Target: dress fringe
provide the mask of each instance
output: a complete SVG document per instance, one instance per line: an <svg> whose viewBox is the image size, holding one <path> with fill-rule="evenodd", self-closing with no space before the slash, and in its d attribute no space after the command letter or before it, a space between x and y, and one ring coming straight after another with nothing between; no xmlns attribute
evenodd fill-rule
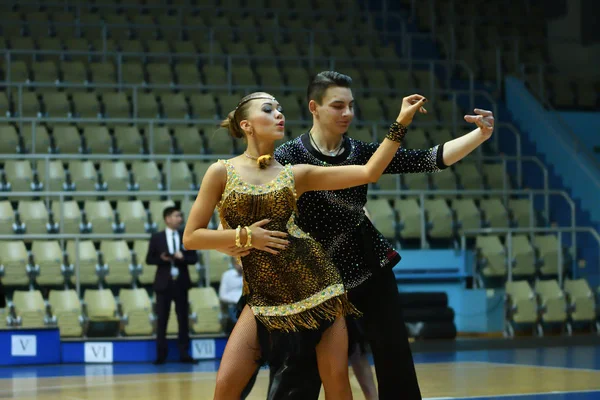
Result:
<svg viewBox="0 0 600 400"><path fill-rule="evenodd" d="M255 316L269 331L276 330L287 332L298 332L302 329L314 330L320 328L320 320L332 321L340 316L345 317L351 315L359 318L362 314L348 299L346 293L330 299L320 304L305 311L296 314L283 316L268 316L255 314Z"/></svg>

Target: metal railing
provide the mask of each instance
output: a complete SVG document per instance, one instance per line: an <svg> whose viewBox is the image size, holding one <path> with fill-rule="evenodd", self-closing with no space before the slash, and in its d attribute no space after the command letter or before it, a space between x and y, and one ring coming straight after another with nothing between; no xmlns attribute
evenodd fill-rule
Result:
<svg viewBox="0 0 600 400"><path fill-rule="evenodd" d="M427 248L427 230L426 211L424 206L427 196L453 196L457 195L468 196L478 195L479 196L494 196L503 197L505 207L508 207L508 196L529 196L530 204L530 216L534 217L535 213L533 200L535 196L543 196L547 205L550 200L545 200L551 196L558 196L564 198L569 205L570 213L570 224L573 229L576 225L576 219L575 214L576 208L574 202L565 191L549 190L534 190L529 189L525 190L404 190L400 191L388 190L369 190L369 196L391 196L418 197L419 201L421 224L421 232L420 243L422 248ZM577 241L574 232L571 238L573 249L573 254L576 255ZM535 221L530 219L530 223L533 228ZM549 214L548 209L544 213Z"/></svg>
<svg viewBox="0 0 600 400"><path fill-rule="evenodd" d="M4 53L6 74L5 81L0 83L5 86L17 84L24 84L27 88L38 86L42 87L71 88L83 87L88 88L112 88L119 89L138 86L146 89L155 88L171 90L200 89L204 90L223 89L223 85L200 84L196 85L181 85L170 82L164 85L159 85L144 83L145 77L139 77L139 84L123 83L123 71L127 66L125 59L157 60L170 63L175 60L192 62L196 63L202 61L210 65L220 62L225 67L227 75L227 89L231 90L234 86L233 77L233 69L235 65L248 66L250 61L259 62L272 62L276 61L296 63L299 67L305 61L311 69L318 67L331 70L359 67L362 69L371 68L397 69L401 66L411 74L413 70L426 68L430 72L427 87L429 91L428 97L435 96L437 89L436 81L437 77L436 71L440 69L444 71L445 86L450 88L450 77L457 66L464 70L469 78L468 92L470 96L470 105L473 106L473 98L475 94L473 74L467 64L461 61L451 64L447 61L441 61L409 58L405 59L395 58L336 57L295 56L284 56L240 55L209 53L146 53L124 52L70 51L35 50L12 50L4 49ZM30 82L22 83L13 81L11 71L14 57L20 55L33 57L48 55L97 57L104 62L108 59L114 59L117 84L76 83L60 82L58 75L53 82ZM409 88L363 88L358 87L354 89L372 92L396 93L399 89L405 91ZM286 86L279 86L272 88L262 85L251 85L248 87L271 89L287 90ZM485 96L488 92L478 91L479 95ZM304 85L296 90L306 91Z"/></svg>
<svg viewBox="0 0 600 400"><path fill-rule="evenodd" d="M552 114L556 121L559 125L562 132L566 132L569 142L566 142L560 134L554 136L562 142L564 148L572 148L574 152L574 158L578 160L578 156L583 155L592 166L596 170L592 173L587 174L600 190L600 178L597 177L600 173L600 162L595 154L591 151L589 146L582 142L579 136L575 133L571 127L561 116L551 103L545 93L545 84L544 73L550 66L543 64L536 65L536 66L536 76L539 80L539 87L530 87L530 91L533 95L542 105L547 112ZM520 65L521 79L525 82L527 82L526 70L528 66L525 64ZM579 163L582 169L587 169L583 164Z"/></svg>
<svg viewBox="0 0 600 400"><path fill-rule="evenodd" d="M425 206L427 196L453 196L457 195L468 196L497 196L503 198L505 207L508 207L509 196L528 196L530 203L530 228L536 226L535 215L534 197L539 196L547 197L552 196L563 197L568 204L570 211L570 225L572 229L576 228L575 209L575 204L565 191L528 190L387 190L369 189L369 196L391 196L396 197L401 196L411 198L419 198L419 203L421 227L421 235L420 239L422 248L428 248L427 235L427 222ZM63 232L64 222L64 206L65 198L77 197L78 199L85 198L95 199L108 196L112 199L121 198L125 201L132 197L145 197L154 196L158 198L183 197L189 200L197 195L197 190L163 190L149 191L145 190L117 191L52 191L47 188L43 191L21 192L0 192L0 198L39 198L44 200L47 209L50 209L49 202L53 200L60 202L60 213L58 224L59 232ZM577 239L574 231L572 231L571 241L573 260L577 252ZM171 160L179 157L166 156L162 159ZM135 159L142 159L148 156L130 156ZM109 158L107 156L95 156L101 159ZM189 156L185 159L198 159ZM170 173L170 169L167 165L167 172Z"/></svg>
<svg viewBox="0 0 600 400"><path fill-rule="evenodd" d="M474 234L507 234L506 242L507 248L506 267L507 265L508 280L512 282L512 238L513 234L523 233L527 234L542 233L556 233L558 236L557 243L558 279L560 288L562 287L563 279L563 260L562 237L563 232L570 233L574 237L579 232L588 233L592 235L598 244L599 254L600 252L600 235L593 227L544 227L522 228L495 228L473 229L464 230L461 234L461 249L466 250L466 236ZM575 271L575 265L573 265L573 271Z"/></svg>
<svg viewBox="0 0 600 400"><path fill-rule="evenodd" d="M50 239L60 241L62 242L61 250L65 248L64 243L65 240L71 240L75 242L75 260L68 260L75 265L73 265L73 270L76 280L76 290L79 296L81 294L80 271L80 242L87 240L112 240L119 239L132 241L135 240L150 240L150 234L24 234L22 235L0 235L0 241L10 241L21 240L25 241L38 240L46 240Z"/></svg>

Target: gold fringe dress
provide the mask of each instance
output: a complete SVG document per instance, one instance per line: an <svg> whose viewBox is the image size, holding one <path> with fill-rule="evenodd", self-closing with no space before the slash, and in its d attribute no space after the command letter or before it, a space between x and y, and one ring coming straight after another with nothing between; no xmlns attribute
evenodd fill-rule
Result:
<svg viewBox="0 0 600 400"><path fill-rule="evenodd" d="M273 332L296 333L318 331L317 341L323 331L332 324L336 317L360 314L349 301L339 272L320 244L298 227L295 222L297 213L295 183L291 164L284 166L276 178L266 184L256 185L243 181L232 164L227 160L219 160L227 169L227 184L217 207L222 225L226 229L248 226L263 219L271 219L264 229L287 232L289 245L276 255L253 248L248 255L241 258L243 269L243 295L258 322L269 333L271 345Z"/></svg>

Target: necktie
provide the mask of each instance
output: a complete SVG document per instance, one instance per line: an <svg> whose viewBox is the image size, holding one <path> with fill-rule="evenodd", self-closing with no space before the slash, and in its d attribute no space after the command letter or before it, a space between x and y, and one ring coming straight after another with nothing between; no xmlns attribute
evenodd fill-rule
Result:
<svg viewBox="0 0 600 400"><path fill-rule="evenodd" d="M176 232L174 230L172 233L172 242L173 254L174 254L178 251L177 246Z"/></svg>
<svg viewBox="0 0 600 400"><path fill-rule="evenodd" d="M175 235L176 235L175 231L172 231L172 246L173 256L177 251L177 241ZM177 278L179 274L179 269L172 262L171 273L173 279L177 279Z"/></svg>

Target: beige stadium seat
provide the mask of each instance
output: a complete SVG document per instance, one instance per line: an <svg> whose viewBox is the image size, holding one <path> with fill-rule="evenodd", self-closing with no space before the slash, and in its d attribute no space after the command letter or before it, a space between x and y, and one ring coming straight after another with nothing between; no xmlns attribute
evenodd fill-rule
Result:
<svg viewBox="0 0 600 400"><path fill-rule="evenodd" d="M82 148L81 147L82 143L81 136L78 130L75 126L63 125L55 125L52 134L55 140L55 144L57 151L63 154L72 154L81 153Z"/></svg>
<svg viewBox="0 0 600 400"><path fill-rule="evenodd" d="M195 64L189 63L184 60L179 63L174 68L177 79L179 84L188 86L200 85L202 82L202 80L200 72ZM190 91L188 88L184 91ZM193 47L193 43L189 45ZM200 111L200 109L196 109L196 111ZM194 96L194 94L191 95Z"/></svg>
<svg viewBox="0 0 600 400"><path fill-rule="evenodd" d="M36 164L37 177L39 182L43 183L43 187L51 191L63 191L65 188L66 176L66 172L63 165L63 162L59 160L49 160L47 164L45 160L38 160Z"/></svg>
<svg viewBox="0 0 600 400"><path fill-rule="evenodd" d="M10 78L12 82L18 82L20 83L28 81L30 78L30 74L27 65L24 61L15 60L11 60L11 64L9 69L10 73Z"/></svg>
<svg viewBox="0 0 600 400"><path fill-rule="evenodd" d="M504 190L504 175L506 172L506 189L509 190L511 189L510 177L508 171L505 171L503 163L483 163L483 169L484 175L486 179L488 187L493 190Z"/></svg>
<svg viewBox="0 0 600 400"><path fill-rule="evenodd" d="M57 325L59 329L61 337L81 337L83 333L83 325L82 306L76 291L72 289L70 290L51 290L49 294L48 300L51 307L52 313L56 320Z"/></svg>
<svg viewBox="0 0 600 400"><path fill-rule="evenodd" d="M207 250L202 253L203 254L204 266L208 273L208 279L210 283L220 282L222 276L224 272L228 270L231 266L232 260L230 256L226 255L215 250Z"/></svg>
<svg viewBox="0 0 600 400"><path fill-rule="evenodd" d="M172 161L170 165L170 184L166 189L171 190L183 191L186 190L193 190L197 187L195 187L191 171L186 161ZM168 183L167 175L168 165L165 163L163 167L164 172L166 177L165 179ZM177 198L181 198L184 196L171 196Z"/></svg>
<svg viewBox="0 0 600 400"><path fill-rule="evenodd" d="M464 189L469 190L479 190L483 189L483 179L481 174L476 164L471 162L463 161L456 164L454 168L456 173L460 178L460 182Z"/></svg>
<svg viewBox="0 0 600 400"><path fill-rule="evenodd" d="M427 214L427 221L431 226L428 234L433 238L441 238L448 239L454 236L454 224L452 212L445 200L441 199L435 199L429 200L425 200L425 210Z"/></svg>
<svg viewBox="0 0 600 400"><path fill-rule="evenodd" d="M564 324L567 320L567 305L566 296L559 286L557 280L538 280L535 285L535 291L538 295L540 302L542 323L553 324L559 323Z"/></svg>
<svg viewBox="0 0 600 400"><path fill-rule="evenodd" d="M80 92L76 92L72 94L73 105L74 107L74 113L77 117L82 118L89 118L87 119L99 118L101 115L101 110L99 101L96 93Z"/></svg>
<svg viewBox="0 0 600 400"><path fill-rule="evenodd" d="M399 234L404 239L417 239L421 237L421 230L422 226L421 221L421 210L419 204L416 199L405 199L403 200L395 200L394 207L398 214L399 224Z"/></svg>
<svg viewBox="0 0 600 400"><path fill-rule="evenodd" d="M538 333L541 333L541 327L538 323L539 319L537 298L527 280L521 281L512 281L506 282L505 289L506 296L507 328L510 336L514 336L514 324L527 325L533 325L538 327Z"/></svg>
<svg viewBox="0 0 600 400"><path fill-rule="evenodd" d="M121 319L118 313L117 304L114 296L110 289L101 289L97 290L93 289L89 289L85 291L84 298L84 307L86 311L86 316L89 321L94 322L113 322L120 321Z"/></svg>
<svg viewBox="0 0 600 400"><path fill-rule="evenodd" d="M498 198L492 198L488 199L481 199L480 203L480 207L484 215L484 220L488 223L490 227L495 228L504 228L509 227L510 223L510 217L507 210L502 201Z"/></svg>
<svg viewBox="0 0 600 400"><path fill-rule="evenodd" d="M234 147L234 140L225 128L219 128L219 126L215 124L209 125L202 125L201 128L209 150L211 154L222 155L229 155L233 153Z"/></svg>
<svg viewBox="0 0 600 400"><path fill-rule="evenodd" d="M124 62L122 66L121 73L122 83L126 84L130 84L137 85L142 84L146 82L145 77L145 73L143 65L141 62L133 61L128 62Z"/></svg>
<svg viewBox="0 0 600 400"><path fill-rule="evenodd" d="M146 129L145 136L148 148L151 151L155 154L169 154L173 153L173 139L170 133L168 128L164 126L158 126L154 125L152 130Z"/></svg>
<svg viewBox="0 0 600 400"><path fill-rule="evenodd" d="M184 119L189 117L189 107L185 97L183 93L165 93L161 95L161 105L162 103L164 117L171 119Z"/></svg>
<svg viewBox="0 0 600 400"><path fill-rule="evenodd" d="M557 236L553 234L548 234L546 235L535 235L534 240L534 246L537 248L538 256L542 263L540 270L541 274L546 276L553 275L555 276L559 274L559 259L558 261L559 252L562 252L562 244L559 245ZM564 256L563 258L563 264L564 262ZM563 267L563 273L565 271Z"/></svg>
<svg viewBox="0 0 600 400"><path fill-rule="evenodd" d="M104 63L90 63L89 68L91 75L93 84L100 84L113 85L117 83L117 74L115 66L109 62ZM96 91L99 92L103 92L114 91L114 87L97 88Z"/></svg>
<svg viewBox="0 0 600 400"><path fill-rule="evenodd" d="M63 76L63 81L67 83L72 83L79 84L86 83L88 79L86 68L84 62L75 61L73 62L64 62L61 64L61 68ZM82 93L80 92L74 92L77 93Z"/></svg>
<svg viewBox="0 0 600 400"><path fill-rule="evenodd" d="M453 140L454 138L450 129L446 128L436 128L438 129L428 130L429 136L433 144L436 145L444 143Z"/></svg>
<svg viewBox="0 0 600 400"><path fill-rule="evenodd" d="M59 79L58 69L56 63L53 61L40 61L32 64L32 70L33 78L34 82L47 83L56 83ZM48 86L39 91L47 91L52 90Z"/></svg>
<svg viewBox="0 0 600 400"><path fill-rule="evenodd" d="M133 161L131 168L136 184L136 188L141 191L151 191L162 190L161 174L155 162L153 161ZM151 197L155 199L155 196Z"/></svg>
<svg viewBox="0 0 600 400"><path fill-rule="evenodd" d="M184 154L200 154L203 148L202 139L199 133L197 128L193 126L185 126L181 125L175 127L174 132L174 136L177 142L178 147L182 152Z"/></svg>
<svg viewBox="0 0 600 400"><path fill-rule="evenodd" d="M10 184L12 192L29 192L32 190L33 180L33 173L31 165L29 161L5 160L4 163L4 172L7 182Z"/></svg>
<svg viewBox="0 0 600 400"><path fill-rule="evenodd" d="M68 241L66 248L70 264L72 264L75 272L71 278L71 282L75 284L77 277L77 272L78 270L80 283L84 285L96 285L99 283L98 266L98 257L96 249L92 241L90 240L83 240L79 242L79 258L77 260L76 245L74 241Z"/></svg>
<svg viewBox="0 0 600 400"><path fill-rule="evenodd" d="M112 139L110 134L106 126L99 126L89 125L84 127L83 132L83 136L85 143L87 153L88 152L96 154L107 154L111 152L112 146Z"/></svg>
<svg viewBox="0 0 600 400"><path fill-rule="evenodd" d="M408 190L429 190L429 178L427 174L423 174L419 173L420 174L406 174L402 176L403 181Z"/></svg>
<svg viewBox="0 0 600 400"><path fill-rule="evenodd" d="M0 234L6 235L14 233L13 226L15 222L15 217L13 209L9 200L5 200L0 202ZM0 260L1 262L1 255Z"/></svg>
<svg viewBox="0 0 600 400"><path fill-rule="evenodd" d="M131 114L131 106L125 92L107 92L102 95L102 103L104 106L104 118L130 118Z"/></svg>
<svg viewBox="0 0 600 400"><path fill-rule="evenodd" d="M48 322L48 316L46 312L46 307L40 291L20 291L18 290L14 292L12 299L19 326L23 328L41 328L46 326Z"/></svg>
<svg viewBox="0 0 600 400"><path fill-rule="evenodd" d="M43 94L43 101L45 113L44 113L46 117L57 118L70 118L72 115L71 109L71 105L65 92L49 92Z"/></svg>
<svg viewBox="0 0 600 400"><path fill-rule="evenodd" d="M528 199L509 199L509 207L511 211L514 221L516 221L519 227L525 227L536 226L535 209L532 209L532 202Z"/></svg>
<svg viewBox="0 0 600 400"><path fill-rule="evenodd" d="M193 167L193 171L195 176L195 181L198 186L200 185L203 179L206 172L212 163L204 161L199 161L201 162L195 162Z"/></svg>
<svg viewBox="0 0 600 400"><path fill-rule="evenodd" d="M128 247L127 243L123 240L117 240L113 241L109 240L103 240L100 245L100 251L103 256L103 260L108 269L105 279L109 285L128 285L132 283L133 277L131 267L131 252Z"/></svg>
<svg viewBox="0 0 600 400"><path fill-rule="evenodd" d="M149 240L135 240L133 246L133 250L136 255L137 262L141 267L142 269L138 279L141 284L145 286L152 285L154 281L157 267L156 265L147 265L145 262L147 253L148 253Z"/></svg>
<svg viewBox="0 0 600 400"><path fill-rule="evenodd" d="M18 116L30 118L40 117L41 115L40 109L41 107L37 93L29 92L23 92L21 96L21 102L20 107L16 107L16 111Z"/></svg>
<svg viewBox="0 0 600 400"><path fill-rule="evenodd" d="M145 289L141 288L137 289L120 289L119 294L119 302L121 304L124 322L124 333L129 336L142 335L151 335L153 332L153 327L154 317L152 311L152 303Z"/></svg>
<svg viewBox="0 0 600 400"><path fill-rule="evenodd" d="M2 282L4 286L24 286L29 284L30 280L28 272L28 257L27 250L24 243L21 241L0 241L0 263L3 271Z"/></svg>
<svg viewBox="0 0 600 400"><path fill-rule="evenodd" d="M564 281L564 290L568 297L569 315L572 322L588 322L593 323L596 319L596 309L595 296L588 283L585 279L580 279L572 280L568 279Z"/></svg>
<svg viewBox="0 0 600 400"><path fill-rule="evenodd" d="M130 182L130 174L124 161L101 161L99 171L102 175L103 184L105 184L108 191L126 191L130 188L128 186Z"/></svg>
<svg viewBox="0 0 600 400"><path fill-rule="evenodd" d="M481 227L481 217L480 212L472 199L456 199L452 201L452 207L456 214L457 221L459 225L459 230L461 231L465 230L478 229ZM468 236L473 236L477 234L472 233Z"/></svg>
<svg viewBox="0 0 600 400"><path fill-rule="evenodd" d="M39 266L39 273L35 281L41 286L54 286L64 284L65 280L63 273L63 254L58 241L34 241L31 250L36 265Z"/></svg>
<svg viewBox="0 0 600 400"><path fill-rule="evenodd" d="M395 174L382 174L378 181L376 182L376 186L381 190L397 190L401 189L400 183L400 179L399 175Z"/></svg>
<svg viewBox="0 0 600 400"><path fill-rule="evenodd" d="M134 113L137 111L137 114L134 114L133 117L148 119L155 119L160 117L159 107L157 101L155 93L146 93L139 90L138 89L136 97L132 97L132 105Z"/></svg>
<svg viewBox="0 0 600 400"><path fill-rule="evenodd" d="M505 276L507 271L506 268L506 251L498 236L494 235L486 236L482 236L478 235L476 239L475 247L479 252L481 257L486 263L482 270L483 276L490 277Z"/></svg>
<svg viewBox="0 0 600 400"><path fill-rule="evenodd" d="M513 276L527 277L528 278L533 277L536 271L536 260L534 250L530 243L528 235L522 234L520 235L512 235L512 246Z"/></svg>
<svg viewBox="0 0 600 400"><path fill-rule="evenodd" d="M396 219L394 210L386 198L374 199L370 198L366 204L366 208L373 224L386 238L394 239L396 236Z"/></svg>
<svg viewBox="0 0 600 400"><path fill-rule="evenodd" d="M58 223L62 233L69 234L75 234L80 233L81 219L81 211L76 201L72 200L70 201L64 201L61 205L61 201L53 201L51 208L55 223Z"/></svg>
<svg viewBox="0 0 600 400"><path fill-rule="evenodd" d="M14 126L5 124L0 124L0 153L10 154L18 152L19 140L19 136ZM0 106L0 111L8 110L8 107L4 107ZM7 97L2 96L3 100Z"/></svg>
<svg viewBox="0 0 600 400"><path fill-rule="evenodd" d="M435 173L429 174L431 181L433 189L442 190L457 191L457 180L456 176L453 172L449 167L448 169ZM455 194L436 194L436 197L452 198L456 198L458 196Z"/></svg>
<svg viewBox="0 0 600 400"><path fill-rule="evenodd" d="M116 140L116 146L119 151L124 154L140 154L143 145L142 138L139 132L138 127L134 126L123 126L119 125L114 128L114 137Z"/></svg>
<svg viewBox="0 0 600 400"><path fill-rule="evenodd" d="M141 200L133 200L129 201L118 201L116 210L119 216L119 220L123 227L125 233L146 233L148 227L147 224L148 220L146 211Z"/></svg>
<svg viewBox="0 0 600 400"><path fill-rule="evenodd" d="M74 185L75 191L95 191L98 180L98 176L93 161L74 160L69 163L69 175L71 184Z"/></svg>
<svg viewBox="0 0 600 400"><path fill-rule="evenodd" d="M102 200L98 201L86 201L85 204L84 209L87 221L91 226L92 233L113 233L115 228L114 223L114 213L109 201L107 200Z"/></svg>
<svg viewBox="0 0 600 400"><path fill-rule="evenodd" d="M39 153L49 153L51 149L50 136L47 129L44 125L36 124L35 125L33 130L31 124L24 124L20 131L22 137L25 144L27 151Z"/></svg>
<svg viewBox="0 0 600 400"><path fill-rule="evenodd" d="M222 327L220 321L220 303L216 291L211 287L205 287L203 288L193 288L189 290L190 311L194 322L192 325L192 330L196 333L216 333L220 332Z"/></svg>
<svg viewBox="0 0 600 400"><path fill-rule="evenodd" d="M18 206L18 211L21 221L24 225L26 234L45 234L52 230L49 224L49 215L44 202L35 200L34 201L21 200Z"/></svg>

